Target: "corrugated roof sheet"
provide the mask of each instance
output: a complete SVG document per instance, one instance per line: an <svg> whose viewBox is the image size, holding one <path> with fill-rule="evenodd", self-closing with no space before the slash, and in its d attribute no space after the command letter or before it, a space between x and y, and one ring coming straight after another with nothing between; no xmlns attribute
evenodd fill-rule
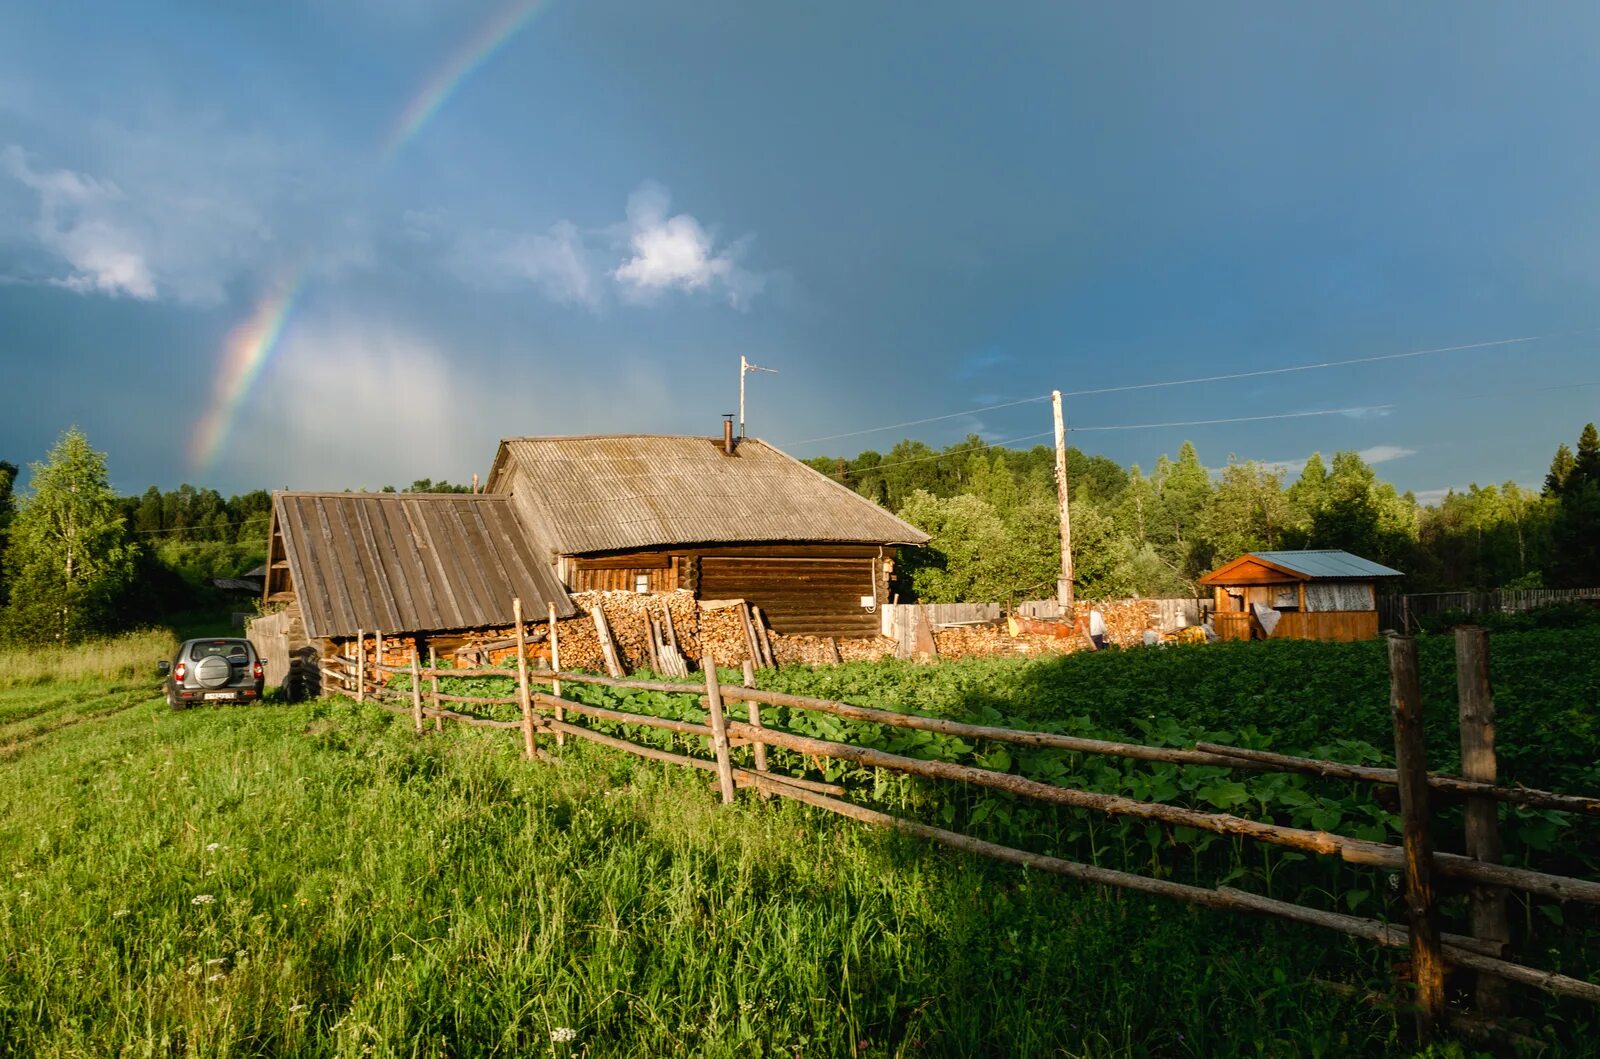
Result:
<svg viewBox="0 0 1600 1059"><path fill-rule="evenodd" d="M494 492L512 492L535 532L558 554L578 554L679 545L732 542L816 542L921 545L929 536L858 494L756 438L741 439L733 456L724 454L720 437L618 436L519 438L503 440L487 487Z"/></svg>
<svg viewBox="0 0 1600 1059"><path fill-rule="evenodd" d="M1374 578L1404 576L1402 572L1342 550L1290 550L1286 551L1264 551L1249 553L1260 559L1311 578Z"/></svg>
<svg viewBox="0 0 1600 1059"><path fill-rule="evenodd" d="M505 496L459 494L376 494L275 492L274 519L281 531L293 581L309 637L353 637L358 631L400 633L502 626L513 621L512 600L520 596L527 620L543 619L553 601L561 618L578 613Z"/></svg>

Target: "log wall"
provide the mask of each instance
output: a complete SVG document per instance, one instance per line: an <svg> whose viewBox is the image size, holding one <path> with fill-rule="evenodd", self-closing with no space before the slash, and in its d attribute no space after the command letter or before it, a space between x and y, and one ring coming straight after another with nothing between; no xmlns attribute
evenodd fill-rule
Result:
<svg viewBox="0 0 1600 1059"><path fill-rule="evenodd" d="M688 589L701 599L744 599L761 608L773 630L780 634L861 638L877 636L881 627L876 605L887 599L893 549L875 546L818 544L814 545L725 545L563 558L562 573L573 591L637 591L643 578L649 593ZM863 597L872 598L873 608L862 607Z"/></svg>

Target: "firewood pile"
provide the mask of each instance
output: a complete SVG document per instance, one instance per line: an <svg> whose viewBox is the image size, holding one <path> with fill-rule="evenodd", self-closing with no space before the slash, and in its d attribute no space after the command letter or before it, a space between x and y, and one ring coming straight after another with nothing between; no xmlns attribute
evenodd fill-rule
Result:
<svg viewBox="0 0 1600 1059"><path fill-rule="evenodd" d="M698 603L688 591L647 594L619 591L574 592L572 598L582 612L581 616L556 623L561 668L571 670L609 671L600 627L592 616L597 607L604 617L603 627L610 634L618 662L625 671L648 669L671 674L677 667L662 657L662 647L676 646L676 651L686 662L699 658L701 621Z"/></svg>
<svg viewBox="0 0 1600 1059"><path fill-rule="evenodd" d="M1156 601L1135 599L1110 601L1076 601L1074 611L1076 617L1086 629L1090 610L1099 610L1105 622L1108 641L1123 647L1140 646L1146 628L1160 629L1161 613L1159 605Z"/></svg>
<svg viewBox="0 0 1600 1059"><path fill-rule="evenodd" d="M773 635L772 642L778 664L832 665L844 662L877 660L895 655L896 642L888 637L852 638L839 638L815 636L789 636Z"/></svg>

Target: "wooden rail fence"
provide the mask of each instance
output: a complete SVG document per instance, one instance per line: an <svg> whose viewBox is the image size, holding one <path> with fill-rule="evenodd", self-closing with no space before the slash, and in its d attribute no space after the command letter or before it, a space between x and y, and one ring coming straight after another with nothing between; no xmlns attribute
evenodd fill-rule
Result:
<svg viewBox="0 0 1600 1059"><path fill-rule="evenodd" d="M1501 864L1495 804L1505 803L1600 816L1600 799L1498 784L1494 759L1494 710L1488 670L1488 638L1481 628L1459 628L1456 634L1463 776L1434 774L1425 768L1415 640L1391 636L1389 654L1397 768L1359 766L1209 743L1189 748L1159 747L947 720L756 688L748 665L741 685L722 684L712 659L704 658L702 683L606 677L558 670L532 671L523 651L516 669L449 669L413 656L408 666L367 665L364 641L353 658L324 658L326 682L410 718L419 733L428 719L520 731L526 757L546 757L539 736L572 737L655 760L714 773L723 802L732 803L738 788L753 787L764 797L785 798L973 853L1081 880L1172 898L1208 907L1252 912L1318 926L1385 946L1410 948L1420 1037L1429 1037L1445 1016L1444 971L1448 964L1477 973L1476 1007L1487 1016L1504 1012L1507 982L1600 1004L1600 985L1511 961L1505 906L1509 890L1557 900L1600 904L1600 883ZM931 779L949 780L1056 804L1249 839L1399 872L1405 880L1406 926L1278 901L1229 887L1207 888L1028 852L860 806L845 799L845 787L771 770L767 747L787 749L807 759L829 758ZM791 732L762 723L761 704L822 713L846 719L968 738L1149 761L1297 773L1399 788L1403 841L1396 845L1036 781L1013 773L909 756ZM564 684L696 695L706 717L701 723L587 704L560 696ZM572 722L574 717L703 737L710 749L710 759L634 743ZM1467 803L1464 855L1430 848L1431 803L1442 799ZM1471 935L1440 933L1437 888L1442 879L1470 886ZM460 696L439 691L439 678L494 678L511 683L505 696ZM452 707L517 706L520 720L499 720ZM730 748L752 746L753 768L733 764ZM410 677L405 692L387 686L389 676ZM745 703L747 721L729 715L732 703Z"/></svg>
<svg viewBox="0 0 1600 1059"><path fill-rule="evenodd" d="M1383 628L1399 630L1408 633L1417 631L1421 620L1441 614L1462 614L1472 616L1500 613L1518 613L1545 607L1571 603L1591 603L1600 606L1600 588L1579 588L1575 589L1541 589L1392 594L1378 596L1378 617Z"/></svg>

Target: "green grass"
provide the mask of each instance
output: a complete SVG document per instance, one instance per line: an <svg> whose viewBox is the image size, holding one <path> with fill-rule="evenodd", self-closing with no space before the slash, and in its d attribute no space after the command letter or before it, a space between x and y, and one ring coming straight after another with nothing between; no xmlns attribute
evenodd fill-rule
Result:
<svg viewBox="0 0 1600 1059"><path fill-rule="evenodd" d="M102 681L123 681L154 674L158 661L169 656L177 641L170 632L163 630L142 630L103 640L60 647L0 648L0 688L63 682Z"/></svg>
<svg viewBox="0 0 1600 1059"><path fill-rule="evenodd" d="M569 741L556 765L523 762L512 734L457 729L417 738L406 719L346 702L169 712L142 680L20 685L0 692L0 1054L53 1056L238 1055L421 1056L1160 1056L1405 1054L1406 1018L1391 1005L1394 954L1314 930L1099 889L972 858L787 803L718 804L704 776ZM857 698L886 697L889 680L935 712L956 712L1046 684L1047 672L971 667L780 673L791 685L857 686ZM1116 691L1109 674L1153 683L1142 667L1244 666L1242 653L1146 653L1093 659L1102 682L1072 685L1079 710ZM1520 996L1564 1055L1593 1049L1594 1012ZM1005 697L1011 715L1045 708L1037 700Z"/></svg>

